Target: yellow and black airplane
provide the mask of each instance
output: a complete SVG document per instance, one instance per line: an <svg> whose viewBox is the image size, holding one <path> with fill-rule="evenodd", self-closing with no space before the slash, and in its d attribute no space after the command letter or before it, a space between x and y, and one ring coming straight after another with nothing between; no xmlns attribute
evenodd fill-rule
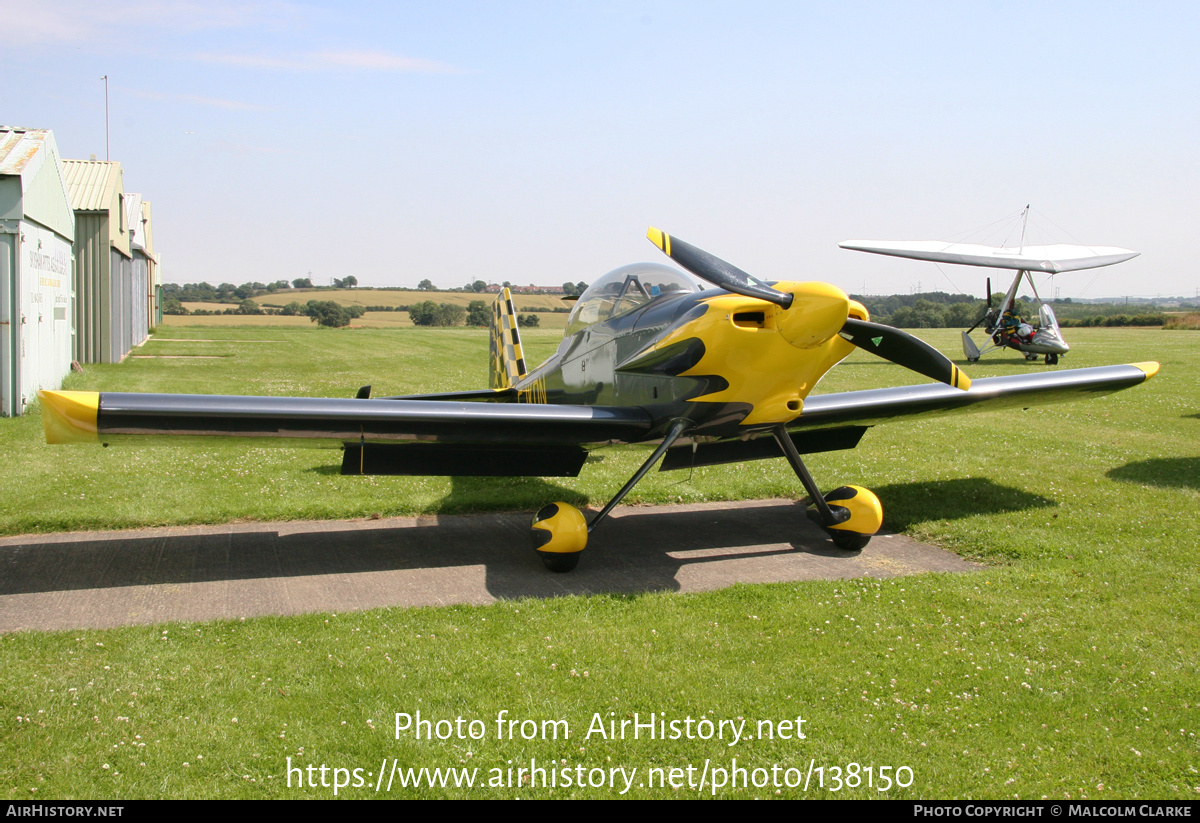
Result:
<svg viewBox="0 0 1200 823"><path fill-rule="evenodd" d="M590 534L655 464L665 470L778 457L787 458L811 500L809 515L841 549L860 550L882 525L882 506L873 492L851 484L822 495L800 455L855 447L869 426L909 417L1022 407L1110 393L1139 384L1157 373L1157 362L970 380L946 356L904 331L869 321L867 310L832 284L817 282L764 282L697 248L651 227L648 236L664 253L710 288L676 268L649 262L618 268L594 282L576 301L559 351L537 369L527 370L511 300L506 289L493 306L491 389L430 395L372 398L366 386L352 399L71 392L40 392L48 443L105 443L165 437L275 439L292 444L343 446L343 474L475 476L577 476L590 449L615 443L648 443L657 447L624 487L589 521L579 509L564 503L547 504L532 520L532 542L550 570L574 569ZM820 378L857 346L941 382L903 387L811 396Z"/></svg>

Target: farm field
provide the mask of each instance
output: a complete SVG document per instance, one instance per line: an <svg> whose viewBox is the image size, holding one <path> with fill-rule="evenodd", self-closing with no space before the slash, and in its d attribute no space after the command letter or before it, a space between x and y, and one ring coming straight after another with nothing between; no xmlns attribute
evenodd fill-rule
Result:
<svg viewBox="0 0 1200 823"><path fill-rule="evenodd" d="M291 302L306 303L310 299L331 300L346 305L375 306L391 306L408 305L429 300L439 303L448 303L465 306L475 300L483 300L489 304L496 298L494 294L480 293L380 289L366 287L350 289L292 289L254 298L262 306L284 306ZM513 293L514 306L518 312L559 309L571 306L556 295Z"/></svg>
<svg viewBox="0 0 1200 823"><path fill-rule="evenodd" d="M0 786L8 799L90 797L333 797L333 788L289 786L288 762L377 772L394 757L403 768L478 769L477 787L392 787L391 797L613 797L624 787L485 785L492 773L535 763L572 774L619 768L638 771L625 797L696 797L698 789L647 784L653 769L779 769L785 785L707 785L702 797L1195 798L1200 791L1200 671L1200 384L1196 332L1149 329L1072 329L1064 368L1158 359L1163 370L1145 385L1113 396L1016 413L945 418L874 427L855 451L812 455L808 465L823 488L853 481L876 490L885 505L885 525L990 564L974 574L744 586L701 595L591 596L456 607L0 636ZM575 478L459 482L448 478L341 478L338 451L214 445L131 448L47 447L35 409L22 418L0 420L0 442L8 459L0 518L2 534L254 520L321 519L535 509L556 498L602 505L645 458L641 449L606 449ZM317 329L305 318L295 327L241 324L164 327L127 362L70 375L65 389L348 396L365 383L381 395L471 389L487 385L487 334L483 329ZM625 504L802 496L783 459L647 475ZM648 717L745 722L752 739L623 739L586 734L594 722ZM857 353L827 376L819 393L924 381L894 365ZM395 713L481 720L484 737L419 740L395 730ZM1010 356L961 363L956 330L923 330L919 335L956 359L975 378L1045 369ZM524 345L533 363L551 354L561 335L551 330L527 330ZM499 713L539 725L534 738L497 739ZM777 731L802 715L804 739L760 736L760 719ZM790 768L802 774L823 766L823 786L786 785ZM548 740L545 722L567 721L571 737ZM375 796L373 777L338 796Z"/></svg>
<svg viewBox="0 0 1200 823"><path fill-rule="evenodd" d="M167 329L179 327L277 327L310 328L315 324L306 316L256 315L223 315L165 315L161 325ZM351 322L349 329L376 329L415 328L407 312L395 311L391 312L368 312ZM563 313L538 313L539 328L565 330L568 315ZM487 333L482 328L476 331Z"/></svg>
<svg viewBox="0 0 1200 823"><path fill-rule="evenodd" d="M495 294L479 293L362 288L350 289L288 289L269 294L263 294L253 299L261 306L281 307L293 302L306 303L312 299L333 301L344 305L375 306L400 306L431 300L438 303L449 303L465 306L476 299L490 303L495 298ZM561 296L541 294L526 294L513 293L514 305L519 312L561 309L571 305L562 300ZM196 302L185 302L184 306L209 310L222 310L236 307L238 303Z"/></svg>
<svg viewBox="0 0 1200 823"><path fill-rule="evenodd" d="M260 296L254 299L261 306L279 308L293 302L306 303L311 300L333 301L343 305L372 306L405 306L426 301L466 306L474 300L483 300L490 305L495 296L490 294L360 288L356 289L294 289ZM166 315L163 319L163 326L219 326L232 325L299 326L311 324L308 317L200 315ZM514 307L518 314L537 313L540 328L564 329L568 312L560 311L572 305L553 295L528 295L514 294L513 299ZM352 322L351 328L383 328L414 327L406 311L367 312ZM235 303L185 302L183 306L189 310L223 311L237 307Z"/></svg>

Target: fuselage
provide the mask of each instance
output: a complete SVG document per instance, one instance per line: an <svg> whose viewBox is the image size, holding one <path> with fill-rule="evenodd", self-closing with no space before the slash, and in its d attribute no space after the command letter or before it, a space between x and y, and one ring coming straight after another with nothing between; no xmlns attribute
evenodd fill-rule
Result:
<svg viewBox="0 0 1200 823"><path fill-rule="evenodd" d="M802 413L804 399L827 371L855 348L837 335L848 316L868 320L866 310L829 283L775 283L775 288L797 295L792 307L785 311L773 303L716 289L662 294L623 311L617 301L615 315L570 327L556 354L515 385L524 402L641 407L651 414L656 424L648 439L659 435L672 419L687 418L693 433L725 437L760 430L791 421Z"/></svg>

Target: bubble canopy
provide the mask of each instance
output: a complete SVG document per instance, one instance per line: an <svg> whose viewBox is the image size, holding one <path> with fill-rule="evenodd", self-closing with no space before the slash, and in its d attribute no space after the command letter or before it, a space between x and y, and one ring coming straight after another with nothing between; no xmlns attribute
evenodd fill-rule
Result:
<svg viewBox="0 0 1200 823"><path fill-rule="evenodd" d="M593 324L616 317L664 296L694 293L703 290L702 286L685 273L662 264L650 263L638 263L624 266L609 272L595 281L583 292L568 318L566 334L571 335Z"/></svg>

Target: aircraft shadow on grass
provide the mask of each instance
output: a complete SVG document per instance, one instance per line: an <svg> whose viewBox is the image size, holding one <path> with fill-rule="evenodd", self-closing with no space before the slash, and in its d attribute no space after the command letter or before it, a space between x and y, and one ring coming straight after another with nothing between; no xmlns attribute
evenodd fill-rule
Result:
<svg viewBox="0 0 1200 823"><path fill-rule="evenodd" d="M620 509L609 528L596 534L584 562L574 575L546 575L529 544L530 513L421 516L414 526L367 525L339 530L297 524L294 529L232 526L219 533L64 540L56 536L26 539L19 545L0 545L1 595L276 578L292 580L315 576L483 567L483 591L495 598L544 597L574 594L631 593L678 590L680 569L723 560L785 557L799 553L824 559L825 577L856 576L862 572L854 563L860 553L838 549L806 516L804 502L779 500L750 503L733 502L695 511ZM942 519L1055 505L1053 501L983 479L967 479L895 485L882 489L894 513L884 525L895 531L926 518L918 513L933 508ZM487 480L455 478L446 502L469 500ZM562 497L583 497L535 478L523 482L545 486Z"/></svg>
<svg viewBox="0 0 1200 823"><path fill-rule="evenodd" d="M953 520L984 514L1000 514L1059 505L1056 501L1024 490L998 484L988 478L972 478L900 484L878 487L878 496L887 502L884 527L893 531L903 531L918 523L934 520Z"/></svg>
<svg viewBox="0 0 1200 823"><path fill-rule="evenodd" d="M1175 458L1156 458L1134 462L1109 470L1106 475L1112 479L1165 488L1187 488L1200 490L1200 457L1179 457Z"/></svg>

